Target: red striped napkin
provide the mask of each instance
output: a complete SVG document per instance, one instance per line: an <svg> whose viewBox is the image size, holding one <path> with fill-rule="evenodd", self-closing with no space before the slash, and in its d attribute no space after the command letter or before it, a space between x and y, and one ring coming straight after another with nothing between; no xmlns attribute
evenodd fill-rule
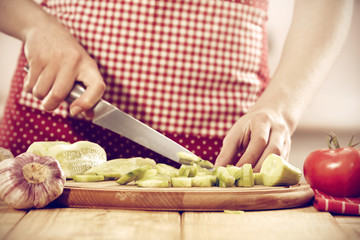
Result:
<svg viewBox="0 0 360 240"><path fill-rule="evenodd" d="M317 189L313 189L314 191L314 199L313 204L316 209L320 211L325 211L338 214L355 215L360 215L360 197L353 198L341 197L334 197L321 192Z"/></svg>

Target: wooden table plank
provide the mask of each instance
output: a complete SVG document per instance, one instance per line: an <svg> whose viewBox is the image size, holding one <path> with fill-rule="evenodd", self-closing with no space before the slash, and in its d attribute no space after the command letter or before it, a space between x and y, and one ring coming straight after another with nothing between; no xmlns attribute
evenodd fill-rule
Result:
<svg viewBox="0 0 360 240"><path fill-rule="evenodd" d="M180 214L177 212L155 212L135 211L108 209L83 209L59 208L57 209L46 209L32 210L28 213L8 236L6 240L13 240L24 239L25 234L27 240L57 239L84 239L88 240L97 239L101 240L118 239L160 239L180 239L181 233Z"/></svg>
<svg viewBox="0 0 360 240"><path fill-rule="evenodd" d="M334 218L339 225L340 225L343 230L347 232L350 236L350 238L348 239L355 240L359 240L360 238L360 216L350 216L338 215L334 215Z"/></svg>
<svg viewBox="0 0 360 240"><path fill-rule="evenodd" d="M4 239L5 237L16 225L25 215L27 213L26 211L16 210L7 206L7 205L0 200L0 239Z"/></svg>
<svg viewBox="0 0 360 240"><path fill-rule="evenodd" d="M215 239L238 239L242 238L248 240L269 239L306 239L308 240L315 239L319 240L324 239L328 240L349 239L350 236L339 226L331 214L323 212L318 212L312 207L292 209L285 210L263 211L249 211L242 214L231 214L220 212L185 212L182 216L182 229L183 239L188 240L192 239L197 240L204 239L208 240Z"/></svg>

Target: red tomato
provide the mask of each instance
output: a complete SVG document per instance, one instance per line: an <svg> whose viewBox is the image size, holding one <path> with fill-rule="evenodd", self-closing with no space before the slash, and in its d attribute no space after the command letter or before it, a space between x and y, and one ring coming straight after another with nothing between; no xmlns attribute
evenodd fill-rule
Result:
<svg viewBox="0 0 360 240"><path fill-rule="evenodd" d="M360 150L352 147L344 147L336 149L328 149L318 150L311 153L309 155L305 160L303 169L305 178L312 188L314 188L332 196L341 197L355 197L360 196Z"/></svg>

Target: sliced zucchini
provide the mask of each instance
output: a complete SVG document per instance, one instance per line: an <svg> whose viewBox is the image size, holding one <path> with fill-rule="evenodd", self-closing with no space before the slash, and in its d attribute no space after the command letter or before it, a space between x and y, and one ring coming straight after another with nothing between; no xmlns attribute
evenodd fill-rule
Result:
<svg viewBox="0 0 360 240"><path fill-rule="evenodd" d="M188 179L191 179L192 186L195 187L211 187L215 185L216 181L216 177L212 175L200 175Z"/></svg>
<svg viewBox="0 0 360 240"><path fill-rule="evenodd" d="M190 165L182 164L179 170L178 176L187 177L193 177L197 175L198 171L198 167L194 164Z"/></svg>
<svg viewBox="0 0 360 240"><path fill-rule="evenodd" d="M198 169L197 174L198 175L213 175L213 172L206 168L204 168L198 165L196 165Z"/></svg>
<svg viewBox="0 0 360 240"><path fill-rule="evenodd" d="M213 169L214 167L213 163L211 163L211 162L207 160L203 160L201 159L200 161L195 164L197 164L202 167L208 169Z"/></svg>
<svg viewBox="0 0 360 240"><path fill-rule="evenodd" d="M243 170L243 183L244 187L253 187L254 185L254 179L253 170L251 164L245 164L242 166Z"/></svg>
<svg viewBox="0 0 360 240"><path fill-rule="evenodd" d="M172 177L171 180L171 185L174 187L192 187L192 178L184 177Z"/></svg>
<svg viewBox="0 0 360 240"><path fill-rule="evenodd" d="M226 168L230 175L234 177L237 180L241 178L243 174L243 171L241 167L237 167L232 165L228 165Z"/></svg>
<svg viewBox="0 0 360 240"><path fill-rule="evenodd" d="M103 175L75 175L72 177L74 181L79 182L93 182L104 181L105 179Z"/></svg>
<svg viewBox="0 0 360 240"><path fill-rule="evenodd" d="M245 212L241 210L224 210L224 213L235 214L244 214Z"/></svg>
<svg viewBox="0 0 360 240"><path fill-rule="evenodd" d="M187 164L188 165L199 162L201 159L201 158L191 153L183 152L178 152L177 154L179 158L179 162L183 164Z"/></svg>
<svg viewBox="0 0 360 240"><path fill-rule="evenodd" d="M183 164L184 165L180 165L182 166L180 167L178 176L181 177L189 177L190 172L190 168L191 166Z"/></svg>
<svg viewBox="0 0 360 240"><path fill-rule="evenodd" d="M242 176L241 178L236 180L235 185L237 187L244 187L244 183L243 178Z"/></svg>
<svg viewBox="0 0 360 240"><path fill-rule="evenodd" d="M235 178L229 174L229 173L225 167L220 166L219 168L218 166L216 173L219 180L219 186L222 187L230 187L234 186L235 182Z"/></svg>
<svg viewBox="0 0 360 240"><path fill-rule="evenodd" d="M172 166L166 164L160 163L156 165L156 169L159 174L167 175L171 177L177 177L179 174L179 169L176 168Z"/></svg>
<svg viewBox="0 0 360 240"><path fill-rule="evenodd" d="M262 175L263 185L268 186L276 186L283 185L288 186L298 184L302 175L301 170L292 165L283 158L275 154L270 154L264 161L261 168L260 172Z"/></svg>
<svg viewBox="0 0 360 240"><path fill-rule="evenodd" d="M135 181L135 184L139 187L152 187L157 188L166 187L170 187L170 183L169 180L163 177L158 176L154 176L156 177L145 179L143 179Z"/></svg>
<svg viewBox="0 0 360 240"><path fill-rule="evenodd" d="M118 179L123 175L119 172L105 172L107 173L99 174L104 176L106 180L111 180L115 179L116 180Z"/></svg>
<svg viewBox="0 0 360 240"><path fill-rule="evenodd" d="M121 185L124 185L135 180L137 177L141 178L141 177L145 172L145 171L150 169L153 168L149 165L145 165L131 171L119 178L116 182L117 183Z"/></svg>
<svg viewBox="0 0 360 240"><path fill-rule="evenodd" d="M142 179L146 179L154 177L158 175L157 169L155 169L151 168L151 169L146 170L143 174L137 177L138 180Z"/></svg>
<svg viewBox="0 0 360 240"><path fill-rule="evenodd" d="M197 156L193 154L185 152L178 152L177 154L179 157L179 162L182 164L191 165L195 163L204 168L211 169L215 168L214 167L214 166L210 161L204 160Z"/></svg>
<svg viewBox="0 0 360 240"><path fill-rule="evenodd" d="M254 184L257 185L263 185L262 174L260 173L254 173Z"/></svg>

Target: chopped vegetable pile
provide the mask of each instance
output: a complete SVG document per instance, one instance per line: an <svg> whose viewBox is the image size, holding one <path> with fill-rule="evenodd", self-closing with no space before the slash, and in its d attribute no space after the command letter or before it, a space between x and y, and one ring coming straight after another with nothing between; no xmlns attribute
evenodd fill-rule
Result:
<svg viewBox="0 0 360 240"><path fill-rule="evenodd" d="M154 164L155 162L141 158L119 159L100 164L80 175L73 176L74 181L85 182L109 180L114 180L121 185L132 183L140 187L212 187L216 186L221 187L252 187L255 185L276 186L283 185L293 185L299 182L301 175L300 169L296 168L279 156L271 153L264 162L260 173L254 173L251 164L245 164L241 167L230 165L225 167L221 166L214 168L212 163L189 154L182 152L178 154L182 165L178 168L162 163ZM116 171L116 165L119 171Z"/></svg>
<svg viewBox="0 0 360 240"><path fill-rule="evenodd" d="M59 142L34 142L26 152L14 158L10 151L0 148L0 198L13 207L23 209L44 207L59 196L62 192L67 178L79 182L94 182L112 180L121 185L132 183L140 187L180 187L184 188L195 187L252 187L256 185L274 186L283 185L294 185L299 182L301 175L300 169L296 168L279 156L270 154L263 163L260 173L253 173L252 165L248 164L238 167L232 165L215 167L212 163L190 153L180 152L178 154L181 167L177 168L161 163L156 163L153 159L137 157L133 158L106 160L105 150L97 144L86 141L80 141L73 144L57 141Z"/></svg>

